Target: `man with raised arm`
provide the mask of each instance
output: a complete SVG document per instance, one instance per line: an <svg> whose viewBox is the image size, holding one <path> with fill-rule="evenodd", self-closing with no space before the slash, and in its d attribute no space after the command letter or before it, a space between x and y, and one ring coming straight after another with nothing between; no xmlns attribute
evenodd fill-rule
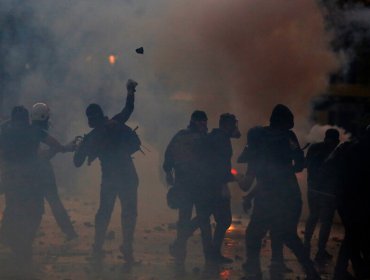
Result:
<svg viewBox="0 0 370 280"><path fill-rule="evenodd" d="M102 108L97 104L91 104L87 107L86 112L88 123L92 130L86 135L76 151L74 157L74 163L76 167L80 167L87 160L90 165L96 158L100 159L102 174L100 197L100 205L95 217L95 238L93 246L93 257L100 259L104 256L103 245L107 229L114 206L117 195L121 203L121 222L123 238L123 243L120 249L127 264L134 264L133 245L134 233L136 224L137 212L137 196L138 178L134 164L131 155L140 149L140 142L135 132L130 129L125 123L133 113L135 93L137 84L134 80L128 80L126 85L127 91L126 105L121 112L110 119L104 115Z"/></svg>

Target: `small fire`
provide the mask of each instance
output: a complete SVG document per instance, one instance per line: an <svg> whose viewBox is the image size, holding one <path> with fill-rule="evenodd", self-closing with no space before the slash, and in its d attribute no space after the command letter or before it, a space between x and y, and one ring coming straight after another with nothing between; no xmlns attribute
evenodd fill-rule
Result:
<svg viewBox="0 0 370 280"><path fill-rule="evenodd" d="M229 279L231 275L231 271L226 269L226 270L220 272L220 275L221 279Z"/></svg>
<svg viewBox="0 0 370 280"><path fill-rule="evenodd" d="M234 168L231 169L231 174L235 176L236 175L238 175L238 171Z"/></svg>
<svg viewBox="0 0 370 280"><path fill-rule="evenodd" d="M108 60L111 65L114 65L116 63L117 57L118 56L113 55L109 55Z"/></svg>
<svg viewBox="0 0 370 280"><path fill-rule="evenodd" d="M229 228L227 230L228 233L233 232L237 229L236 228L234 224L231 224Z"/></svg>

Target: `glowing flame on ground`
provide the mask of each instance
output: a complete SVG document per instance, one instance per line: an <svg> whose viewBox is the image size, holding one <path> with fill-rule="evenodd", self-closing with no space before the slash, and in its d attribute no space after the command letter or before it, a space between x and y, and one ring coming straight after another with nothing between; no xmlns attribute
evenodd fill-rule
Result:
<svg viewBox="0 0 370 280"><path fill-rule="evenodd" d="M236 229L235 225L231 224L229 228L227 230L228 233L235 231Z"/></svg>
<svg viewBox="0 0 370 280"><path fill-rule="evenodd" d="M108 60L111 65L114 65L115 64L117 60L117 56L113 55L109 55Z"/></svg>
<svg viewBox="0 0 370 280"><path fill-rule="evenodd" d="M231 174L235 176L236 175L238 175L238 171L234 168L231 169Z"/></svg>
<svg viewBox="0 0 370 280"><path fill-rule="evenodd" d="M229 279L231 275L231 271L229 270L223 270L225 271L221 271L220 274L221 279Z"/></svg>

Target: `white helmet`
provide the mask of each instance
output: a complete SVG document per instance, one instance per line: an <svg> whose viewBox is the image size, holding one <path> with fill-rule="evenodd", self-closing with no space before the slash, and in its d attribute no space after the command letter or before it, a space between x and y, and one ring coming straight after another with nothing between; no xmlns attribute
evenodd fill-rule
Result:
<svg viewBox="0 0 370 280"><path fill-rule="evenodd" d="M50 110L48 106L44 103L37 103L33 105L31 115L31 120L34 121L45 121L49 119L50 115Z"/></svg>

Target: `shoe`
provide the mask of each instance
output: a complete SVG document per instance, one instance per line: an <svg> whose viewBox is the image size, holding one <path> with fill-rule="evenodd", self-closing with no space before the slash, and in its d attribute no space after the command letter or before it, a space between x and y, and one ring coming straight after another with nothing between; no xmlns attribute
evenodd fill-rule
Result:
<svg viewBox="0 0 370 280"><path fill-rule="evenodd" d="M246 262L242 264L242 268L244 271L246 275L245 279L262 280L262 273L260 269L259 265L254 265L250 263Z"/></svg>
<svg viewBox="0 0 370 280"><path fill-rule="evenodd" d="M176 241L169 245L169 251L170 255L174 258L176 263L183 263L185 260L186 255L186 251L185 247L179 245L181 244L177 243Z"/></svg>
<svg viewBox="0 0 370 280"><path fill-rule="evenodd" d="M334 257L325 250L322 250L318 251L315 257L315 261L320 262L330 261L330 260Z"/></svg>
<svg viewBox="0 0 370 280"><path fill-rule="evenodd" d="M77 233L75 232L71 233L66 235L66 239L64 240L68 241L66 242L71 241L78 238L79 237Z"/></svg>
<svg viewBox="0 0 370 280"><path fill-rule="evenodd" d="M343 273L345 274L339 275L334 275L333 280L356 280L357 278L347 271L348 272Z"/></svg>
<svg viewBox="0 0 370 280"><path fill-rule="evenodd" d="M279 273L292 273L293 271L293 270L286 266L285 262L283 261L271 261L270 268L271 271Z"/></svg>
<svg viewBox="0 0 370 280"><path fill-rule="evenodd" d="M94 261L98 261L102 260L105 256L105 251L100 248L94 248L94 246L92 252L91 256L91 260Z"/></svg>
<svg viewBox="0 0 370 280"><path fill-rule="evenodd" d="M306 278L304 279L311 280L321 280L321 276L320 275L313 265L313 264L310 260L310 263L305 266L304 267L305 272L306 274Z"/></svg>
<svg viewBox="0 0 370 280"><path fill-rule="evenodd" d="M135 259L133 255L133 251L132 248L128 249L121 245L119 248L119 249L123 256L123 258L126 264L131 265L136 264L136 263Z"/></svg>

